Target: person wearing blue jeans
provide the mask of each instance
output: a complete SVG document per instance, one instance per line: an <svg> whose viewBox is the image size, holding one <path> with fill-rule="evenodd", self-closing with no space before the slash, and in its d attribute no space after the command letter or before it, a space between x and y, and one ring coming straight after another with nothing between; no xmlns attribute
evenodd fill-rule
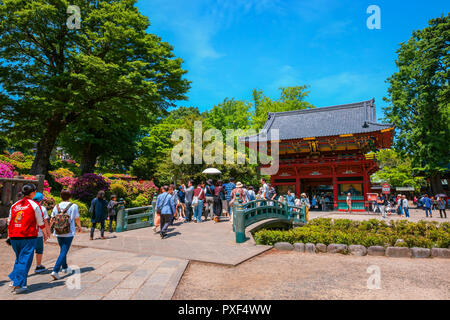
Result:
<svg viewBox="0 0 450 320"><path fill-rule="evenodd" d="M60 253L57 259L54 267L53 270L54 273L58 273L62 267L63 271L68 269L67 260L67 255L74 237L73 236L71 237L57 237L57 240L60 247Z"/></svg>
<svg viewBox="0 0 450 320"><path fill-rule="evenodd" d="M56 228L53 235L57 237L57 239L60 249L60 253L54 266L53 270L51 274L54 280L58 280L62 278L58 274L61 268L65 274L69 274L73 271L67 266L67 255L74 237L76 229L75 224L76 222L77 226L78 232L81 232L81 224L79 216L79 210L77 205L73 203L69 202L71 196L71 192L67 190L62 190L60 194L63 201L53 208L52 215L51 225L53 225L55 217L60 214L66 214L70 216L70 227L67 233L57 233Z"/></svg>
<svg viewBox="0 0 450 320"><path fill-rule="evenodd" d="M405 217L407 218L411 217L409 215L409 206L408 201L405 195L402 195L402 199L401 201L404 214L405 212Z"/></svg>
<svg viewBox="0 0 450 320"><path fill-rule="evenodd" d="M424 198L423 197L423 202L426 215L427 218L428 216L428 212L430 213L430 217L432 217L432 212L431 208L433 203L431 199L429 198L427 194L426 194Z"/></svg>
<svg viewBox="0 0 450 320"><path fill-rule="evenodd" d="M202 222L202 216L203 202L202 200L198 200L198 203L196 207L195 205L194 212L194 221L197 222Z"/></svg>
<svg viewBox="0 0 450 320"><path fill-rule="evenodd" d="M26 288L27 284L27 278L28 272L31 266L33 261L37 238L32 239L17 239L11 240L11 245L16 255L16 259L14 265L13 271L9 275L9 277L13 283L14 286L17 287Z"/></svg>

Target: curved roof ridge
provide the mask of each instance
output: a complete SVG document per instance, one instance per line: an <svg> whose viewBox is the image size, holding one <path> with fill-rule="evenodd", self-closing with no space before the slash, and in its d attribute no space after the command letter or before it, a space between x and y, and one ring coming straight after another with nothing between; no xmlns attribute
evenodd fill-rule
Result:
<svg viewBox="0 0 450 320"><path fill-rule="evenodd" d="M313 112L320 112L334 110L339 110L343 109L352 108L363 107L365 103L369 103L370 106L373 106L375 99L373 98L369 100L358 102L347 104L345 104L330 106L321 107L306 109L295 110L279 112L268 112L268 115L273 116L281 115L286 115L299 114Z"/></svg>

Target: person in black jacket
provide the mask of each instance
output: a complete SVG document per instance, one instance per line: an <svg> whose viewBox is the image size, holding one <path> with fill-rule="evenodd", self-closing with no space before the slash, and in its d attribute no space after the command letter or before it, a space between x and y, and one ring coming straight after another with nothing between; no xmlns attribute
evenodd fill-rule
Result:
<svg viewBox="0 0 450 320"><path fill-rule="evenodd" d="M105 225L105 221L107 217L107 209L108 203L105 199L105 191L99 191L96 198L92 199L89 212L91 213L91 221L92 225L90 233L90 240L93 240L94 233L97 223L101 223L101 239L107 239L104 237Z"/></svg>

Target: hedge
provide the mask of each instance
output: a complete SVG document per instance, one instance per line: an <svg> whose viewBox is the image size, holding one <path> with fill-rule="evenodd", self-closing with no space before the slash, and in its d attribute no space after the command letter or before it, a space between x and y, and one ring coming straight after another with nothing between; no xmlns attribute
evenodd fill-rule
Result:
<svg viewBox="0 0 450 320"><path fill-rule="evenodd" d="M332 243L349 245L380 246L395 246L397 239L403 239L405 243L397 243L398 246L434 248L432 247L448 248L450 245L450 223L445 222L440 224L433 221L430 222L422 221L416 223L405 220L395 221L391 221L389 225L384 221L373 219L366 221L357 221L346 219L338 219L334 220L326 218L319 218L311 221L306 225L286 231L264 229L255 233L254 237L257 244L272 245L277 242L302 243L322 243L327 245Z"/></svg>

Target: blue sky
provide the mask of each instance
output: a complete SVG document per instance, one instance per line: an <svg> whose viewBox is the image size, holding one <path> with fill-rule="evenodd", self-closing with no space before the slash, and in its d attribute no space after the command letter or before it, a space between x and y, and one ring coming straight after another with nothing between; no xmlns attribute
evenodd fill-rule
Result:
<svg viewBox="0 0 450 320"><path fill-rule="evenodd" d="M358 0L211 0L139 0L138 6L142 13L148 16L152 25L148 31L156 34L174 46L174 53L184 60L183 67L188 70L186 78L192 81L192 87L188 94L189 100L177 103L184 106L197 106L203 112L227 98L250 100L252 88L262 89L266 95L274 99L279 97L279 86L310 85L309 102L318 107L356 102L376 98L377 117L382 117L381 108L386 105L382 100L388 89L385 81L396 69L395 65L396 53L400 43L409 40L412 31L426 27L429 20L450 11L450 2L442 0L416 1L392 0L385 1L377 0L366 1ZM378 5L381 11L381 30L369 30L365 24L370 15L366 11L370 5Z"/></svg>

